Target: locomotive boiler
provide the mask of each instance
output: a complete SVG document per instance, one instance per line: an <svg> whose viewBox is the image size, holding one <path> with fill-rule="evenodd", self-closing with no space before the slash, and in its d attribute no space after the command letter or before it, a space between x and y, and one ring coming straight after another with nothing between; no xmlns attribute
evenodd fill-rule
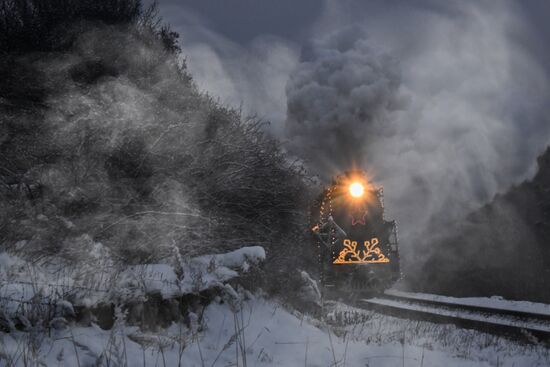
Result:
<svg viewBox="0 0 550 367"><path fill-rule="evenodd" d="M312 210L312 229L314 242L318 248L320 272L320 280L325 298L343 298L354 299L383 291L399 279L400 273L397 228L396 222L384 218L383 188L370 182L364 171L352 170L335 177L332 182L317 199Z"/></svg>

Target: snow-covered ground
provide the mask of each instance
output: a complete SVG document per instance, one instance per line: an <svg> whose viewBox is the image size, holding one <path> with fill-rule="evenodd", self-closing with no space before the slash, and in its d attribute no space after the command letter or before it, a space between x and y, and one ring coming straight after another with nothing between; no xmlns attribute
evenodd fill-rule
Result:
<svg viewBox="0 0 550 367"><path fill-rule="evenodd" d="M110 254L101 244L90 242L85 258L79 267L73 268L49 261L32 264L14 255L0 254L0 366L163 366L209 367L222 366L341 366L395 367L510 366L550 366L550 350L544 345L522 345L501 337L434 323L398 319L336 303L327 305L322 320L303 315L260 293L253 295L239 287L232 287L226 284L266 257L262 247L248 247L225 254L202 256L184 261L176 250L173 258L162 264L119 267L112 263ZM92 323L90 327L76 323L69 317L75 306L94 306L101 302L121 304L146 298L150 293L160 294L165 298L197 293L208 288L222 290L208 306L195 306L185 320L157 330L142 330L126 321L128 316L119 308L115 311L116 321L111 329L105 330ZM47 328L35 321L45 311L52 319ZM302 273L306 284L313 282L307 273ZM314 298L318 291L315 287L306 297Z"/></svg>
<svg viewBox="0 0 550 367"><path fill-rule="evenodd" d="M258 296L244 301L239 309L227 303L214 303L206 308L202 318L193 316L190 328L180 324L173 324L169 328L152 333L139 331L136 327L125 326L122 314L112 330L103 330L96 326L67 328L53 331L51 335L18 332L0 335L0 366L18 365L75 366L287 366L365 366L375 367L420 366L430 367L473 366L549 366L550 362L548 350L541 346L522 346L504 339L450 326L396 319L338 304L334 305L329 321L332 325L331 333L324 323L289 311L277 303ZM349 321L335 322L339 317Z"/></svg>
<svg viewBox="0 0 550 367"><path fill-rule="evenodd" d="M86 260L80 262L75 266L49 260L42 263L31 263L16 256L0 252L0 310L8 315L21 314L22 308L38 299L43 303L69 302L74 306L93 306L102 303L121 303L143 299L148 294L159 292L166 298L197 292L214 287L225 287L224 282L234 278L265 259L265 250L258 246L245 247L225 254L206 255L184 260L177 254L168 263L130 266L116 266L107 248L96 242L91 242L85 254Z"/></svg>

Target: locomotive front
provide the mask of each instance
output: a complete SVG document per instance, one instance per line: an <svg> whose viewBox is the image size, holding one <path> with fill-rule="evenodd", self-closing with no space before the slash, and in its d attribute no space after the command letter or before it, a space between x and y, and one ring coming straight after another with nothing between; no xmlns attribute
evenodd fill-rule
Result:
<svg viewBox="0 0 550 367"><path fill-rule="evenodd" d="M319 255L320 279L326 297L353 297L380 292L392 285L400 276L396 221L388 221L384 219L383 188L374 186L369 180L365 172L354 170L335 177L332 183L320 196L314 206L312 214L313 222L312 228Z"/></svg>

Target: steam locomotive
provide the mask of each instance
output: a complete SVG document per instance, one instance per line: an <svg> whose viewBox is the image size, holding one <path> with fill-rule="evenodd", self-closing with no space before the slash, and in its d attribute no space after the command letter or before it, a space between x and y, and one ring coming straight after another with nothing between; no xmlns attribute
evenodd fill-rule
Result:
<svg viewBox="0 0 550 367"><path fill-rule="evenodd" d="M320 280L325 298L342 298L353 299L378 293L390 287L400 276L397 228L396 222L384 218L383 189L372 184L364 171L352 170L335 177L330 186L323 191L313 206L311 215L313 239L318 248L320 272Z"/></svg>

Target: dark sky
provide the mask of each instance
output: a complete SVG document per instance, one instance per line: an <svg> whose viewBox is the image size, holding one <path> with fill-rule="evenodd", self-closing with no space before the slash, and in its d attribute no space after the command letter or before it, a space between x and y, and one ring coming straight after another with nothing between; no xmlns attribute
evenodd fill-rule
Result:
<svg viewBox="0 0 550 367"><path fill-rule="evenodd" d="M323 5L321 1L315 0L279 0L275 1L269 0L236 0L232 1L194 0L174 1L164 0L160 4L162 8L175 6L183 11L187 9L197 13L204 19L212 30L240 43L247 43L259 35L270 34L291 39L299 38L304 30L314 22L320 14ZM177 14L170 17L172 22L177 22Z"/></svg>
<svg viewBox="0 0 550 367"><path fill-rule="evenodd" d="M227 1L217 0L163 0L158 3L164 16L176 27L182 14L190 11L201 16L211 29L239 43L247 43L259 35L270 34L290 39L303 39L304 33L319 17L325 5L325 1L315 0L231 0ZM441 11L448 9L447 2L423 0L374 0L364 1L357 0L353 1L343 1L356 18L363 17L368 13L378 13L391 12L401 8L410 9L437 9ZM516 0L514 2L532 24L534 29L547 39L550 34L550 23L548 19L550 12L550 2L545 0Z"/></svg>

